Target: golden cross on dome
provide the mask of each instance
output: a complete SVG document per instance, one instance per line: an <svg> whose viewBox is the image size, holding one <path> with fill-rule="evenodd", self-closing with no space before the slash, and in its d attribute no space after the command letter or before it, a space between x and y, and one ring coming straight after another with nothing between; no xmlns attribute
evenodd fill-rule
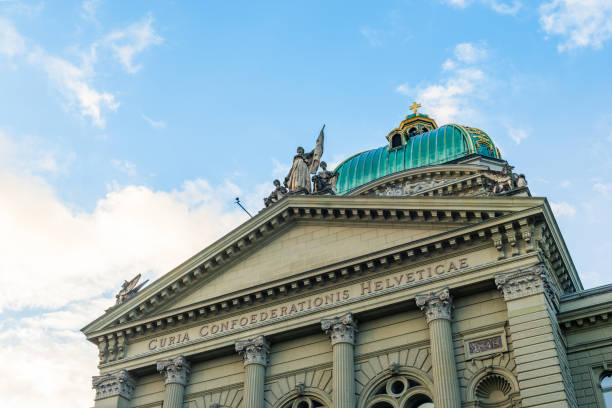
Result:
<svg viewBox="0 0 612 408"><path fill-rule="evenodd" d="M417 103L418 102L413 102L413 104L408 108L412 110L413 110L415 115L417 114L417 111L420 106L421 108L421 104Z"/></svg>

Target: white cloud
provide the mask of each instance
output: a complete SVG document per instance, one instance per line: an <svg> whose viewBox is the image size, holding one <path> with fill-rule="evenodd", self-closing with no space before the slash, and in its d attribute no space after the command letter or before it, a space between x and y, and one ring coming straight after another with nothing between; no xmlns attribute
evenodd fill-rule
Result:
<svg viewBox="0 0 612 408"><path fill-rule="evenodd" d="M568 217L572 217L575 215L576 209L570 204L566 202L560 202L556 203L552 202L550 204L553 212L557 217L568 216Z"/></svg>
<svg viewBox="0 0 612 408"><path fill-rule="evenodd" d="M386 36L385 31L381 30L374 29L370 27L363 27L359 30L362 35L368 42L371 46L375 47L382 46L384 38Z"/></svg>
<svg viewBox="0 0 612 408"><path fill-rule="evenodd" d="M60 155L57 148L44 141L39 138L27 135L21 135L17 138L11 137L6 133L0 130L0 167L17 169L22 172L29 173L48 173L53 174L67 171L68 167L74 158L72 153Z"/></svg>
<svg viewBox="0 0 612 408"><path fill-rule="evenodd" d="M479 3L487 7L500 14L505 14L514 15L521 9L522 5L521 1L515 0L508 1L494 0L480 0L476 1L472 0L443 0L445 3L458 8L465 8L469 6L475 2Z"/></svg>
<svg viewBox="0 0 612 408"><path fill-rule="evenodd" d="M36 407L41 406L52 408L93 406L93 393L91 389L91 376L96 374L97 351L94 345L88 343L78 329L99 315L108 303L108 299L95 298L79 304L72 304L64 310L42 314L38 316L19 319L6 319L0 322L0 359L3 363L4 371L12 373L0 382L0 393L3 397L3 404L7 406ZM71 396L67 401L66 395Z"/></svg>
<svg viewBox="0 0 612 408"><path fill-rule="evenodd" d="M571 184L572 184L570 180L565 180L559 185L563 188L567 188L571 186Z"/></svg>
<svg viewBox="0 0 612 408"><path fill-rule="evenodd" d="M26 51L26 44L25 40L10 21L0 18L0 54L2 54L10 57L22 54Z"/></svg>
<svg viewBox="0 0 612 408"><path fill-rule="evenodd" d="M412 100L416 100L423 105L423 108L441 124L447 123L459 120L464 121L470 118L474 115L473 103L475 99L482 99L486 97L486 87L488 79L485 73L477 63L485 59L488 53L485 48L472 43L460 43L453 50L454 59L447 59L442 66L442 70L447 75L439 83L415 86L408 84L403 84L395 88L397 92L410 96Z"/></svg>
<svg viewBox="0 0 612 408"><path fill-rule="evenodd" d="M35 67L42 69L47 75L51 82L67 101L69 106L76 106L82 116L90 118L94 125L103 128L105 123L102 113L105 110L115 111L119 105L113 94L95 89L91 84L92 72L86 64L81 68L60 57L49 54L39 46L32 45L28 46L26 41L10 22L4 19L0 19L0 53L8 56L27 55L26 61Z"/></svg>
<svg viewBox="0 0 612 408"><path fill-rule="evenodd" d="M147 122L148 122L151 127L155 129L162 129L166 127L166 123L163 121L157 121L152 119L146 115L142 114L142 118Z"/></svg>
<svg viewBox="0 0 612 408"><path fill-rule="evenodd" d="M124 173L129 176L137 176L136 165L129 161L125 160L113 159L111 162L112 166L123 173Z"/></svg>
<svg viewBox="0 0 612 408"><path fill-rule="evenodd" d="M475 45L471 43L466 42L456 45L454 50L454 54L457 61L467 63L475 63L480 61L484 59L487 55L487 51L484 47ZM444 63L447 64L447 62Z"/></svg>
<svg viewBox="0 0 612 408"><path fill-rule="evenodd" d="M225 207L237 193L234 186L211 187L205 180L188 181L179 190L167 192L154 190L143 186L126 186L110 192L100 199L92 212L76 213L58 199L50 186L36 177L21 177L3 170L0 174L0 196L11 198L0 202L0 246L4 253L0 258L0 270L20 272L0 275L0 309L47 308L59 308L73 301L82 301L99 295L107 290L114 290L123 279L143 272L156 278L244 219L237 211L226 211ZM54 288L52 294L47 288L52 284Z"/></svg>
<svg viewBox="0 0 612 408"><path fill-rule="evenodd" d="M105 37L102 43L112 49L114 56L124 67L130 73L135 73L143 67L137 64L135 65L133 60L136 55L141 53L153 46L159 44L164 40L155 31L152 25L154 18L150 15L138 22L132 24L123 29L113 31Z"/></svg>
<svg viewBox="0 0 612 408"><path fill-rule="evenodd" d="M507 129L509 137L517 144L520 144L522 140L526 139L528 136L528 132L526 129L520 128L516 128L508 125Z"/></svg>
<svg viewBox="0 0 612 408"><path fill-rule="evenodd" d="M187 181L178 189L170 191L155 190L144 186L132 185L117 187L102 196L92 211L76 211L59 199L50 184L32 174L36 168L53 170L58 164L43 164L57 162L56 154L31 153L24 146L35 145L35 141L23 145L0 133L0 232L0 271L10 271L0 274L0 360L5 371L12 373L0 382L3 406L74 408L92 405L91 375L96 375L97 349L85 340L79 329L98 316L113 303L113 297L123 280L140 273L151 279L159 277L246 219L246 215L230 203L241 192L238 187L228 182L216 187L201 179ZM134 169L128 161L118 161L117 166Z"/></svg>
<svg viewBox="0 0 612 408"><path fill-rule="evenodd" d="M32 64L38 66L44 70L52 82L66 99L69 105L78 107L83 117L89 117L96 126L104 129L105 121L101 113L105 110L115 111L119 106L113 94L95 89L90 85L89 80L85 71L62 58L46 54L43 50L37 49L29 54L29 59Z"/></svg>
<svg viewBox="0 0 612 408"><path fill-rule="evenodd" d="M97 10L103 0L84 0L81 4L82 11L81 15L84 20L96 22L97 24Z"/></svg>
<svg viewBox="0 0 612 408"><path fill-rule="evenodd" d="M597 182L593 184L593 190L607 196L610 191L612 191L612 184L608 184L601 182Z"/></svg>
<svg viewBox="0 0 612 408"><path fill-rule="evenodd" d="M559 52L585 47L601 48L604 42L612 37L612 2L608 0L553 0L541 5L539 9L540 15L540 23L543 29L547 34L560 36L562 40L558 47Z"/></svg>

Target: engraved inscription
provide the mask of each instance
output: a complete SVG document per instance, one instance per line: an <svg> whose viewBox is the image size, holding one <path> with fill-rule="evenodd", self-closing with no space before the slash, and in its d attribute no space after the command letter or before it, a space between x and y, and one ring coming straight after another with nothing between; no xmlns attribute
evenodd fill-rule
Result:
<svg viewBox="0 0 612 408"><path fill-rule="evenodd" d="M493 350L502 349L503 347L501 336L497 336L489 338L478 340L477 341L469 342L469 348L470 354L476 354L484 352Z"/></svg>

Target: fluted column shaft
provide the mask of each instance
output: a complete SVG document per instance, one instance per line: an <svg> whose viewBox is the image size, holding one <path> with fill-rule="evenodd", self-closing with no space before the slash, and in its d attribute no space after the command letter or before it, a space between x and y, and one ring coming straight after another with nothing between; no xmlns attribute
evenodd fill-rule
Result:
<svg viewBox="0 0 612 408"><path fill-rule="evenodd" d="M333 392L334 406L337 408L354 408L355 404L354 352L354 348L353 344L347 343L337 343L332 347L333 353Z"/></svg>
<svg viewBox="0 0 612 408"><path fill-rule="evenodd" d="M264 384L266 367L260 364L254 364L245 365L245 381L244 386L245 390L243 398L244 398L244 408L264 408Z"/></svg>
<svg viewBox="0 0 612 408"><path fill-rule="evenodd" d="M190 365L182 355L173 359L158 361L157 364L157 370L164 376L165 382L165 390L163 408L182 408L183 406L184 393L185 387L188 382L191 369Z"/></svg>
<svg viewBox="0 0 612 408"><path fill-rule="evenodd" d="M430 348L434 381L434 405L438 408L461 408L461 399L457 374L452 336L451 316L452 302L448 288L435 292L416 296L417 305L424 311L429 326L430 340Z"/></svg>
<svg viewBox="0 0 612 408"><path fill-rule="evenodd" d="M459 387L457 375L452 337L451 321L444 319L436 319L429 322L429 329L431 341L431 355L434 380L435 396L434 401L436 407L447 408L461 407L460 400Z"/></svg>
<svg viewBox="0 0 612 408"><path fill-rule="evenodd" d="M269 353L269 345L264 336L260 335L253 338L238 341L235 345L236 351L243 355L245 370L244 390L243 392L244 408L264 408L264 390L265 374Z"/></svg>
<svg viewBox="0 0 612 408"><path fill-rule="evenodd" d="M184 391L185 386L181 384L177 383L170 383L166 385L165 390L163 408L182 408L183 405Z"/></svg>
<svg viewBox="0 0 612 408"><path fill-rule="evenodd" d="M355 408L355 384L354 361L354 346L356 327L356 322L353 318L351 312L342 316L329 319L323 319L321 322L323 330L330 335L332 345L333 363L333 384L332 397L335 408Z"/></svg>

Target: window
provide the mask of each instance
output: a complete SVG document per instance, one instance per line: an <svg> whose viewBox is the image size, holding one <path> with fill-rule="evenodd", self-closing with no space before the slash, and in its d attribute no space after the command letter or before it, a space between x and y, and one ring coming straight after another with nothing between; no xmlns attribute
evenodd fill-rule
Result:
<svg viewBox="0 0 612 408"><path fill-rule="evenodd" d="M412 379L402 375L395 375L385 380L377 385L368 399L367 408L433 408L434 406L428 391L422 384Z"/></svg>
<svg viewBox="0 0 612 408"><path fill-rule="evenodd" d="M283 408L325 408L325 404L315 398L307 396L301 396L285 404Z"/></svg>
<svg viewBox="0 0 612 408"><path fill-rule="evenodd" d="M400 147L402 144L401 134L397 133L392 136L391 145L391 147L394 148Z"/></svg>
<svg viewBox="0 0 612 408"><path fill-rule="evenodd" d="M607 372L609 373L605 373L600 383L604 402L606 408L612 408L612 373Z"/></svg>

